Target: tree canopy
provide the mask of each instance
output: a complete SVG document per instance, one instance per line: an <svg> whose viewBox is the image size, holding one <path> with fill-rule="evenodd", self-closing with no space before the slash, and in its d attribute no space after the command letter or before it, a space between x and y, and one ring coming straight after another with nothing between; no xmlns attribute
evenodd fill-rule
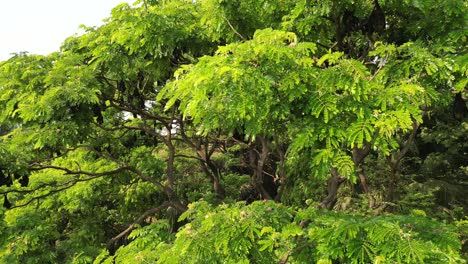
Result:
<svg viewBox="0 0 468 264"><path fill-rule="evenodd" d="M86 33L65 39L59 52L46 55L19 53L0 63L0 202L0 263L377 263L465 263L468 257L468 200L465 193L468 186L468 67L467 42L468 3L464 0L439 1L393 0L288 0L171 0L140 0L134 3L117 5L101 27L83 27Z"/></svg>

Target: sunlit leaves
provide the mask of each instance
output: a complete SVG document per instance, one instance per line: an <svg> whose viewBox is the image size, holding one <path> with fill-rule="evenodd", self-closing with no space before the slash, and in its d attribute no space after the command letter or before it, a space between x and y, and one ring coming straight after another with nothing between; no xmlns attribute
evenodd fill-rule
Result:
<svg viewBox="0 0 468 264"><path fill-rule="evenodd" d="M381 216L370 218L356 215L348 216L341 214L319 212L315 209L295 210L270 202L256 202L248 206L243 204L221 205L215 208L211 207L204 201L190 205L189 214L192 222L184 226L177 234L172 244L161 240L164 236L164 222L136 230L132 234L136 239L117 252L117 258L123 260L131 260L139 257L159 263L197 263L201 262L246 263L252 262L265 263L277 263L288 254L290 263L331 263L338 260L348 263L380 263L384 262L431 263L448 262L455 263L461 259L454 251L461 247L451 227L426 218L410 216ZM305 220L309 220L307 226L300 226ZM434 239L437 237L443 237L445 241ZM145 236L153 238L149 241Z"/></svg>
<svg viewBox="0 0 468 264"><path fill-rule="evenodd" d="M255 259L262 262L274 259L274 249L282 245L276 243L281 239L279 235L283 225L290 221L292 216L288 208L271 202L256 202L249 206L238 204L232 206L222 205L217 208L212 208L204 201L191 205L188 211L181 217L193 219L191 224L186 225L177 235L173 245L166 251L162 251L158 263L162 263L182 261L186 263L196 263L202 261L227 261L227 263L247 263ZM213 237L213 233L218 234ZM289 234L288 238L294 234Z"/></svg>
<svg viewBox="0 0 468 264"><path fill-rule="evenodd" d="M348 179L352 182L356 182L356 178L354 173L355 171L355 165L350 156L345 153L340 153L334 157L333 162L333 167L337 168L339 175L340 175Z"/></svg>
<svg viewBox="0 0 468 264"><path fill-rule="evenodd" d="M279 113L283 99L292 100L297 100L304 94L306 87L300 84L307 75L306 67L313 65L313 59L307 58L314 50L314 44L291 46L287 44L296 41L295 34L267 29L256 33L253 40L242 44L232 44L219 49L216 56L201 58L197 64L176 74L177 80L167 87L160 96L170 97L168 108L174 103L176 99L181 101L180 108L186 117L193 118L194 123L199 125L200 132L205 133L221 127L231 131L243 125L247 134L255 135L265 130L261 123L267 124L275 121L271 117L287 116L289 113ZM289 93L297 94L298 98L291 97Z"/></svg>
<svg viewBox="0 0 468 264"><path fill-rule="evenodd" d="M356 146L359 148L361 148L365 142L372 142L373 132L374 129L372 125L369 121L361 121L353 124L349 127L348 134L348 141L351 146Z"/></svg>
<svg viewBox="0 0 468 264"><path fill-rule="evenodd" d="M200 23L207 28L208 35L214 41L225 39L229 42L251 39L256 30L271 27L278 29L284 15L288 13L295 4L296 1L273 1L269 0L259 1L241 1L237 0L229 1L203 0L192 3L201 3L201 16Z"/></svg>
<svg viewBox="0 0 468 264"><path fill-rule="evenodd" d="M188 156L199 140L214 149L213 156L221 156L233 149L228 166L215 164L228 191L246 181L230 171L232 166L250 167L237 161L243 156L240 152L248 148L257 160L260 152L258 139L264 139L267 152L265 175L279 173L279 156L285 159L285 176L280 187L293 188L285 193L307 198L293 201L296 206L320 199L321 191L310 191L321 185L334 168L343 179L355 183L356 160L352 151L368 149L371 154L364 165L376 170L369 175L386 174L386 170L370 164L376 160L397 153L408 137L434 109L446 105L453 93L465 92L467 70L465 4L461 1L379 1L387 17L385 32L364 33L375 4L367 0L325 1L175 0L171 1L138 1L135 5L121 4L112 11L112 16L99 28L85 28L85 34L67 39L60 52L45 56L18 54L0 65L0 169L10 172L31 173L29 187L21 189L17 180L9 187L2 186L2 190L18 190L7 195L14 204L27 206L0 213L8 220L0 225L8 236L0 238L0 260L6 263L23 262L27 258L37 262L88 262L101 251L106 241L123 230L144 212L167 198L155 185L141 180L138 175L164 184L168 173L169 147L175 148L174 193L170 200L188 203L210 195L211 179L202 178L197 156ZM181 227L176 236L169 234L170 210L150 216L128 236L127 244L110 257L106 250L96 262L225 263L276 263L288 256L291 263L370 263L417 262L436 263L457 261L460 245L453 232L428 220L378 217L372 218L327 214L317 211L307 213L272 202L257 202L250 205L232 204L226 199L220 207L214 207L207 202L194 203L180 218L188 223ZM121 166L130 166L142 174L126 172L94 178L68 171L98 173L115 170ZM65 168L34 171L40 162ZM391 181L384 176L372 178L371 184L377 186ZM174 125L174 133L167 135L162 127ZM243 142L231 142L233 133L240 134ZM309 226L297 225L301 220L312 220ZM232 198L239 193L237 189L227 194ZM191 131L180 134L183 125Z"/></svg>

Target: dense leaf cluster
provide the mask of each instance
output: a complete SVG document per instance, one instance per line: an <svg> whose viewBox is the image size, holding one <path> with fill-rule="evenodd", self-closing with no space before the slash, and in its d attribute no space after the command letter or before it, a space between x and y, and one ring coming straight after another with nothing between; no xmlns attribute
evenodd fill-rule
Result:
<svg viewBox="0 0 468 264"><path fill-rule="evenodd" d="M462 0L440 1L347 0L343 1L284 0L176 0L172 1L144 0L116 6L102 27L85 27L85 34L66 39L60 51L47 55L16 54L0 64L0 201L0 263L421 263L463 263L467 257L468 161L468 107L467 2Z"/></svg>

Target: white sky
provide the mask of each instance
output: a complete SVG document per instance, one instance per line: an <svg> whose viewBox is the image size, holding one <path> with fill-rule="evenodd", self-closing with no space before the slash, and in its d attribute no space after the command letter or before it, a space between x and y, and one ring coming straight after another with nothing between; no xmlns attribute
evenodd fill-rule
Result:
<svg viewBox="0 0 468 264"><path fill-rule="evenodd" d="M32 54L47 54L59 50L62 43L67 37L71 36L79 31L78 27L82 24L89 26L98 26L102 24L102 20L110 16L112 8L123 2L133 3L134 0L126 1L128 0L0 0L0 61L6 60L15 52L27 51Z"/></svg>

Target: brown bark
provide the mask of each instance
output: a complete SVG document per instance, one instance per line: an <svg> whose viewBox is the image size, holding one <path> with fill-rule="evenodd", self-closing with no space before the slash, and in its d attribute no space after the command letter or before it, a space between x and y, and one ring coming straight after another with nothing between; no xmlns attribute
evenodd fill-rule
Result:
<svg viewBox="0 0 468 264"><path fill-rule="evenodd" d="M218 198L223 199L225 196L225 191L220 181L220 174L219 169L216 165L211 159L212 156L215 151L215 150L218 145L217 141L214 141L211 145L211 149L207 138L205 138L204 151L204 153L206 165L209 170L211 177L213 185L213 188L218 197Z"/></svg>
<svg viewBox="0 0 468 264"><path fill-rule="evenodd" d="M332 210L337 201L337 197L339 188L341 184L345 181L345 178L339 175L338 171L336 168L332 168L331 172L331 176L327 182L327 197L320 203L318 207L321 208L325 208L329 210Z"/></svg>
<svg viewBox="0 0 468 264"><path fill-rule="evenodd" d="M376 201L369 189L366 176L362 167L362 165L361 165L357 168L357 172L359 180L364 192L367 196L369 200L369 208L374 208L376 203Z"/></svg>
<svg viewBox="0 0 468 264"><path fill-rule="evenodd" d="M364 169L364 165L363 167L364 160L368 155L370 152L370 144L366 144L363 148L354 147L352 153L352 158L354 163L356 167L356 173L357 171L359 181L364 192L368 197L369 201L369 208L374 208L376 203L375 199L371 193L367 182L367 178Z"/></svg>
<svg viewBox="0 0 468 264"><path fill-rule="evenodd" d="M387 161L390 167L390 181L388 187L388 192L386 198L387 202L393 202L397 199L396 192L396 188L400 180L401 162L404 157L408 151L410 146L414 141L419 127L419 123L413 120L413 129L408 137L405 142L400 144L400 149L396 152L387 157ZM391 211L391 207L390 208Z"/></svg>
<svg viewBox="0 0 468 264"><path fill-rule="evenodd" d="M211 159L211 155L212 156L218 144L215 142L211 144L211 149L207 138L204 138L206 142L203 142L203 138L193 139L189 138L185 133L185 127L183 122L180 122L180 129L182 137L185 142L192 147L192 148L196 153L199 159L202 168L205 173L210 179L213 185L213 190L216 194L219 199L223 199L225 196L225 190L221 183L220 178L220 174L218 169Z"/></svg>
<svg viewBox="0 0 468 264"><path fill-rule="evenodd" d="M284 165L285 165L285 153L281 147L279 146L277 146L277 152L279 156L278 173L281 185L278 191L278 193L276 197L275 196L275 201L281 201L281 198L284 191L284 189L286 185L287 178Z"/></svg>
<svg viewBox="0 0 468 264"><path fill-rule="evenodd" d="M225 190L220 181L220 176L219 171L217 167L211 160L212 159L207 159L206 162L207 165L210 170L213 184L213 188L218 197L218 198L223 199L225 196Z"/></svg>
<svg viewBox="0 0 468 264"><path fill-rule="evenodd" d="M168 188L173 189L174 183L174 168L175 152L175 148L172 142L171 127L167 125L166 130L167 128L167 134L165 138L165 143L168 148L168 155L166 171L167 185Z"/></svg>
<svg viewBox="0 0 468 264"><path fill-rule="evenodd" d="M210 156L203 150L198 148L197 152L198 156L199 156L201 165L203 170L207 176L211 179L213 185L213 189L216 194L218 198L223 199L225 196L225 191L220 181L220 177L218 168L217 167L213 162Z"/></svg>
<svg viewBox="0 0 468 264"><path fill-rule="evenodd" d="M271 200L272 198L266 191L263 185L264 168L269 152L267 141L263 136L257 136L257 142L261 142L261 148L259 152L255 147L255 144L251 144L249 152L250 166L254 169L252 180L254 186L260 195L262 199Z"/></svg>

